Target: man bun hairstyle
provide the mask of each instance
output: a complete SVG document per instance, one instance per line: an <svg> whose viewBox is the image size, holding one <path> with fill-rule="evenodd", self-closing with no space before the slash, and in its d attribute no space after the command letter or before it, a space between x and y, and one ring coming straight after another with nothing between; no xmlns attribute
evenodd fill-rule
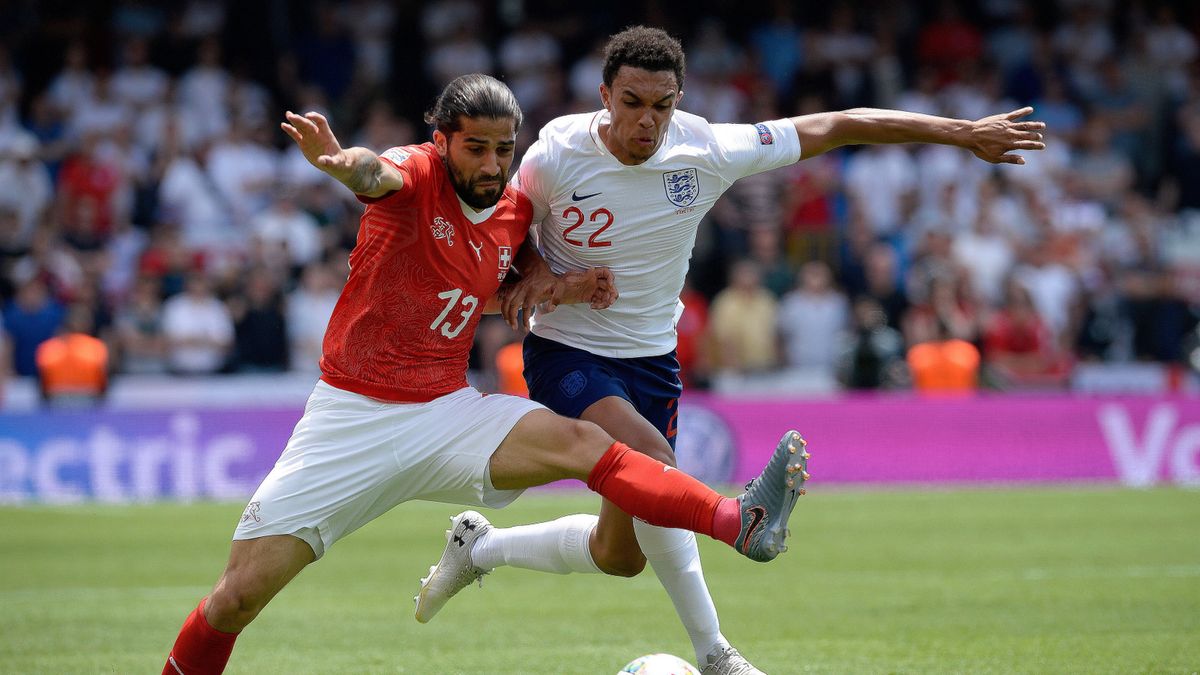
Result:
<svg viewBox="0 0 1200 675"><path fill-rule="evenodd" d="M513 93L504 83L486 74L474 73L457 77L446 86L436 100L432 108L424 116L425 122L448 136L462 127L461 117L498 119L512 118L515 132L519 131L523 118L521 109Z"/></svg>
<svg viewBox="0 0 1200 675"><path fill-rule="evenodd" d="M682 90L685 71L685 56L680 42L663 30L644 26L632 26L615 35L609 41L604 52L603 81L606 86L611 88L616 74L623 65L654 72L661 71L671 71L675 74L678 90Z"/></svg>

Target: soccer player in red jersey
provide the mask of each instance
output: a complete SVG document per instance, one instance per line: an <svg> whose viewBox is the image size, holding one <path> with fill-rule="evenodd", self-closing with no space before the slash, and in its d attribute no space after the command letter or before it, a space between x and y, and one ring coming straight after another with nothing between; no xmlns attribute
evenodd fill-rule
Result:
<svg viewBox="0 0 1200 675"><path fill-rule="evenodd" d="M685 528L724 541L749 558L766 562L782 551L787 518L805 476L807 455L797 434L786 434L755 485L737 498L724 498L690 476L617 442L593 423L564 418L525 398L480 394L466 382L467 357L481 313L500 310L496 294L527 234L532 212L529 200L507 184L522 113L510 90L492 77L468 74L448 84L426 119L435 129L432 143L394 148L378 155L365 148L342 148L322 115L288 113L282 127L312 164L342 182L367 204L350 261L350 273L325 335L320 379L281 457L251 499L234 534L229 561L213 590L187 617L162 673L192 675L223 672L237 635L292 578L341 538L406 500L419 499L496 507L507 505L526 488L562 479L578 479L630 514L662 526ZM586 303L601 310L618 297L607 269L563 273L539 295L548 304ZM467 555L481 524L468 512L454 519L451 540L461 543L446 556ZM475 577L442 580L442 584L467 584ZM453 595L435 587L438 598Z"/></svg>

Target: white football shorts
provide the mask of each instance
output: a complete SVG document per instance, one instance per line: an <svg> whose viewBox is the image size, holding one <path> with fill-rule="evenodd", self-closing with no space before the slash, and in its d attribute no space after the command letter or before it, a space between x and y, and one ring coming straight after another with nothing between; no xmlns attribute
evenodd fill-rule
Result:
<svg viewBox="0 0 1200 675"><path fill-rule="evenodd" d="M473 506L504 507L518 497L523 490L498 490L491 485L489 458L523 415L545 407L524 398L502 395L484 395L469 386L426 403L397 404L383 402L334 387L319 380L279 460L254 493L233 536L234 541L273 535L294 535L309 543L318 559L333 543L403 502L416 499Z"/></svg>

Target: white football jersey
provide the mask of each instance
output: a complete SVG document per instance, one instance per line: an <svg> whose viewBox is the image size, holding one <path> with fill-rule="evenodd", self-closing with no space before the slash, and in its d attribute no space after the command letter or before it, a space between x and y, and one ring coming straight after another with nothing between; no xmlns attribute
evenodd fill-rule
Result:
<svg viewBox="0 0 1200 675"><path fill-rule="evenodd" d="M799 138L789 119L752 124L712 124L695 115L676 110L661 146L647 162L633 166L621 164L601 141L597 128L608 120L608 111L561 116L546 125L525 155L513 180L534 204L533 222L542 254L555 273L601 266L612 269L620 297L608 310L594 311L585 304L560 306L551 313L535 312L531 325L534 334L602 356L624 358L663 355L676 346L675 322L683 308L679 300L700 221L717 200L737 179L799 161Z"/></svg>

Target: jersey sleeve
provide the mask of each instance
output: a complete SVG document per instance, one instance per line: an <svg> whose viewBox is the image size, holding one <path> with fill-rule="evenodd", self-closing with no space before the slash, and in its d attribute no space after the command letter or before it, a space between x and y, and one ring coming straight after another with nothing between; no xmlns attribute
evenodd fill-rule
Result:
<svg viewBox="0 0 1200 675"><path fill-rule="evenodd" d="M716 158L718 172L731 183L743 177L792 164L799 161L801 153L799 138L793 123L788 118L752 124L716 124L710 125L720 152Z"/></svg>
<svg viewBox="0 0 1200 675"><path fill-rule="evenodd" d="M549 172L552 165L548 157L548 146L544 138L540 138L529 147L524 155L520 165L511 182L514 187L528 198L532 206L532 223L536 228L549 213L549 191L550 187Z"/></svg>
<svg viewBox="0 0 1200 675"><path fill-rule="evenodd" d="M430 173L430 157L425 153L417 151L415 147L407 146L405 147L392 147L379 155L380 161L400 171L403 179L403 186L398 190L374 198L361 195L356 195L360 202L371 204L387 201L405 202L413 192L414 187L428 180Z"/></svg>

